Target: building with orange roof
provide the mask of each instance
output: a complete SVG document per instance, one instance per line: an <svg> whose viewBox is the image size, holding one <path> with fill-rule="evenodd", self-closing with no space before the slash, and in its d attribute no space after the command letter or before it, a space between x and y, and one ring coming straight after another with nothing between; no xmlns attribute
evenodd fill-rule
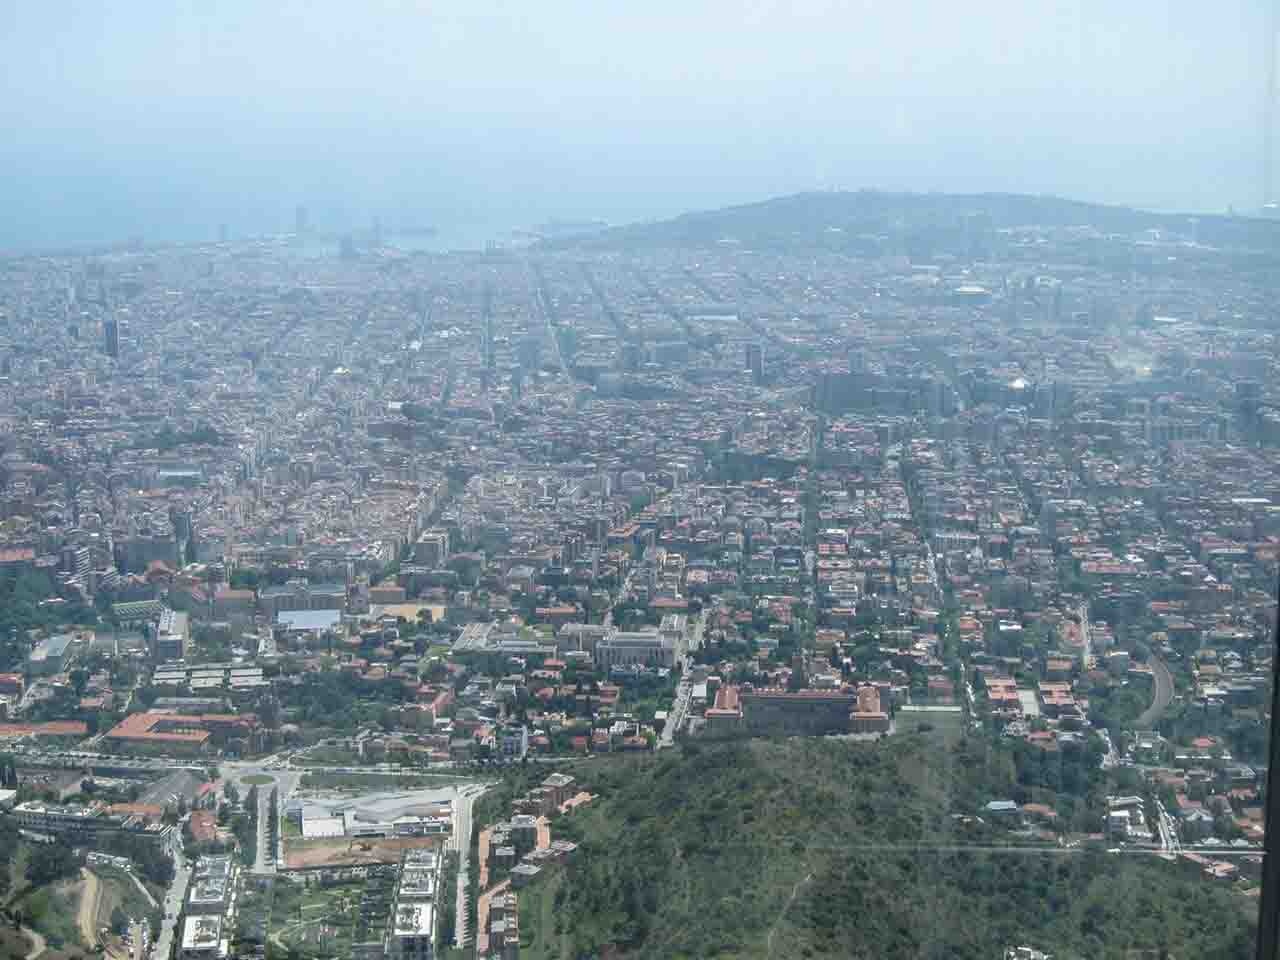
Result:
<svg viewBox="0 0 1280 960"><path fill-rule="evenodd" d="M731 736L742 733L744 717L739 690L732 685L722 685L716 692L714 705L704 712L706 735L718 737Z"/></svg>
<svg viewBox="0 0 1280 960"><path fill-rule="evenodd" d="M48 721L50 722L28 724L20 723L12 723L0 724L0 738L13 738L32 737L38 739L79 740L88 736L87 724L82 721Z"/></svg>
<svg viewBox="0 0 1280 960"><path fill-rule="evenodd" d="M217 745L225 746L238 741L247 747L253 747L258 731L256 715L218 714L184 715L163 710L129 715L105 735L106 742L115 749L132 752L189 755L205 753Z"/></svg>
<svg viewBox="0 0 1280 960"><path fill-rule="evenodd" d="M130 803L119 803L106 806L106 813L111 815L124 817L135 816L154 822L161 820L164 814L164 807L156 804Z"/></svg>

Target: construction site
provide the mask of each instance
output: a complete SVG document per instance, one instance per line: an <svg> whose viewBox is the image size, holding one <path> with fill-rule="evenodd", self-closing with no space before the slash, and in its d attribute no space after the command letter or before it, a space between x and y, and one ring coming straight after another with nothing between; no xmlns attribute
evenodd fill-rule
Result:
<svg viewBox="0 0 1280 960"><path fill-rule="evenodd" d="M336 791L318 791L296 794L285 808L284 869L293 870L398 862L405 850L442 848L451 831L454 793L452 788L358 794Z"/></svg>

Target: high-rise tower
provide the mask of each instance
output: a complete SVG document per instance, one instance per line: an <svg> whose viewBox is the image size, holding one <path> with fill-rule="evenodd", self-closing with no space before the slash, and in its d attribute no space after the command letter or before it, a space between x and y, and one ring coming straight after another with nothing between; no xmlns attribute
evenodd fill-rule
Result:
<svg viewBox="0 0 1280 960"><path fill-rule="evenodd" d="M104 345L105 353L114 359L119 359L119 324L117 318L110 316L104 321Z"/></svg>
<svg viewBox="0 0 1280 960"><path fill-rule="evenodd" d="M751 374L753 384L760 387L764 382L764 349L761 343L749 343L746 349L746 361L747 367Z"/></svg>

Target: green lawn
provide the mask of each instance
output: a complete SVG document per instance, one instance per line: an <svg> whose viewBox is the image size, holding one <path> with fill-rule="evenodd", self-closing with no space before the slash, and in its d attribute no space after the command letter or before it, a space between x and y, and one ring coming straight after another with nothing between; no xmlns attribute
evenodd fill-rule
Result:
<svg viewBox="0 0 1280 960"><path fill-rule="evenodd" d="M274 782L272 777L262 774L253 774L241 778L241 783L252 786L256 785L259 786L270 784Z"/></svg>
<svg viewBox="0 0 1280 960"><path fill-rule="evenodd" d="M965 719L963 710L957 712L927 711L917 713L899 710L895 718L895 734L900 735L919 733L927 735L934 741L950 747L958 743L965 734Z"/></svg>
<svg viewBox="0 0 1280 960"><path fill-rule="evenodd" d="M364 761L352 751L340 748L326 746L312 748L298 761L309 766L358 766Z"/></svg>

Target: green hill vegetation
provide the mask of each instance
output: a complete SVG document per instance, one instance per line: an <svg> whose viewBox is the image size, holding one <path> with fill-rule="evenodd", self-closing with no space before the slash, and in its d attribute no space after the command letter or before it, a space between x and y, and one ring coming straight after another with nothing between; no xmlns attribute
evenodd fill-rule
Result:
<svg viewBox="0 0 1280 960"><path fill-rule="evenodd" d="M972 741L947 749L918 736L876 745L830 740L757 741L696 745L653 758L608 760L581 765L573 772L601 799L555 822L552 833L581 843L575 862L552 871L521 893L523 956L575 958L616 954L637 957L944 957L989 960L1010 945L1032 944L1060 958L1125 956L1129 949L1169 950L1176 957L1244 957L1252 954L1251 908L1244 898L1184 867L1147 856L1071 848L972 819L988 801L1017 793L1016 768L1007 750Z"/></svg>
<svg viewBox="0 0 1280 960"><path fill-rule="evenodd" d="M988 231L1032 225L1075 226L1088 223L1101 232L1131 234L1151 229L1184 234L1190 230L1190 216L1079 202L1056 197L998 193L974 194L907 193L864 190L802 193L713 210L691 212L672 219L619 226L590 234L548 240L549 248L642 249L735 243L753 249L786 249L817 246L865 255L902 254L925 256L951 250L969 250ZM1280 246L1280 225L1272 219L1200 214L1195 228L1201 243L1274 253Z"/></svg>
<svg viewBox="0 0 1280 960"><path fill-rule="evenodd" d="M94 625L98 619L94 610L77 600L70 600L65 603L42 605L42 602L59 596L53 580L47 573L42 571L23 574L18 577L0 577L0 672L20 671L29 646L26 639L28 630L51 630L72 625Z"/></svg>

